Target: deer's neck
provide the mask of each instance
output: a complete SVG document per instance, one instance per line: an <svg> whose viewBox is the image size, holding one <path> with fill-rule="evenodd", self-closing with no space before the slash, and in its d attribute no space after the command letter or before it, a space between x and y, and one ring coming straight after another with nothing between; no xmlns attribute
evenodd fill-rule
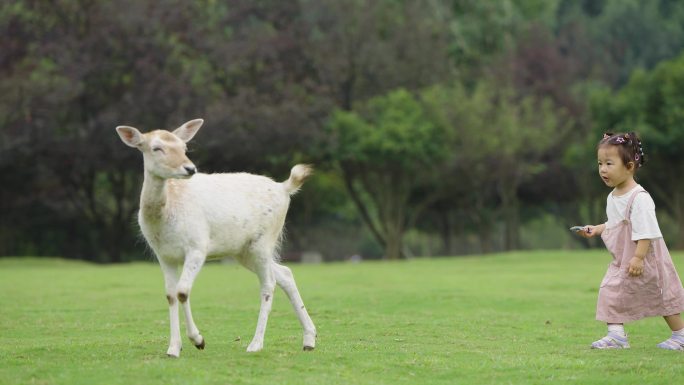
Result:
<svg viewBox="0 0 684 385"><path fill-rule="evenodd" d="M167 205L167 186L168 184L166 180L153 175L146 171L145 172L140 201L140 208L143 219L147 222L158 222L161 220L163 211Z"/></svg>

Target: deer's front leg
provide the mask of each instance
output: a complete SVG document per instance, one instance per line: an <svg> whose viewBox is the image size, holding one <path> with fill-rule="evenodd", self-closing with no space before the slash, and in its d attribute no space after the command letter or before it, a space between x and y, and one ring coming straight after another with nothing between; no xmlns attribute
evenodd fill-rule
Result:
<svg viewBox="0 0 684 385"><path fill-rule="evenodd" d="M181 302L185 316L187 333L188 338L193 342L194 346L201 350L205 348L205 342L193 320L190 303L190 293L194 282L205 261L205 257L204 253L198 252L189 252L186 256L181 275L177 288L177 299Z"/></svg>
<svg viewBox="0 0 684 385"><path fill-rule="evenodd" d="M182 345L180 333L178 302L176 297L178 280L177 273L177 266L173 264L164 263L160 258L160 265L164 276L166 296L169 305L170 337L169 347L166 354L171 357L177 358L179 357Z"/></svg>

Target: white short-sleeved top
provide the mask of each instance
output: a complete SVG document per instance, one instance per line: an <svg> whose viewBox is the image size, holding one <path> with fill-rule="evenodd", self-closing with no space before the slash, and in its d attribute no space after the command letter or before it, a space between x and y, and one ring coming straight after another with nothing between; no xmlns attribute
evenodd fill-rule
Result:
<svg viewBox="0 0 684 385"><path fill-rule="evenodd" d="M650 239L663 238L657 220L655 210L655 204L649 193L639 193L635 198L631 209L630 220L632 224L632 240ZM625 219L624 216L627 205L632 194L638 189L644 188L638 185L624 195L616 196L612 192L608 195L606 209L607 218L608 218L606 225L610 227Z"/></svg>

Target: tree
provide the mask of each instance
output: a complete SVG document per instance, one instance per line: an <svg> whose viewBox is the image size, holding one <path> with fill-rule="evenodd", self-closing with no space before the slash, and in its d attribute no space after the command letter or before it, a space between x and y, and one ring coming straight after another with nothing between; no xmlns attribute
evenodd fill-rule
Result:
<svg viewBox="0 0 684 385"><path fill-rule="evenodd" d="M448 55L449 34L448 23L449 10L436 1L403 1L315 0L303 2L303 14L308 26L304 53L321 87L328 92L337 107L346 110L352 110L356 102L363 101L375 96L383 95L397 88L415 90L444 80L452 75L452 62Z"/></svg>
<svg viewBox="0 0 684 385"><path fill-rule="evenodd" d="M616 0L588 1L562 0L559 6L559 28L563 29L574 24L582 26L581 30L586 31L594 44L582 53L595 59L594 71L600 71L601 77L614 87L624 85L633 71L638 68L650 69L660 61L676 56L684 47L684 25L681 21L684 17L684 4L678 1L664 0L643 1L635 0Z"/></svg>
<svg viewBox="0 0 684 385"><path fill-rule="evenodd" d="M449 3L452 16L447 18L449 24L450 38L449 52L451 57L457 64L456 69L461 75L464 82L478 78L488 66L497 61L502 54L516 46L520 33L525 31L530 23L542 24L550 28L555 24L555 15L558 5L556 0L510 0L488 1L452 0Z"/></svg>
<svg viewBox="0 0 684 385"><path fill-rule="evenodd" d="M174 116L194 115L203 103L202 95L187 78L198 72L181 64L185 57L176 52L188 48L175 43L176 28L182 23L183 4L170 2L158 6L139 2L124 4L93 1L65 1L56 6L38 1L23 1L2 6L2 29L12 33L3 34L2 46L11 48L0 69L4 80L0 86L0 121L3 125L1 169L14 169L14 160L28 159L21 180L10 187L9 199L17 204L8 216L3 215L3 227L19 226L27 244L38 244L43 251L101 261L122 261L127 245L134 245L136 231L131 227L139 190L139 158L122 150L112 129L118 124L132 122L146 127L173 126ZM25 216L27 212L37 210L43 220L40 227ZM54 250L53 242L61 244L61 249Z"/></svg>
<svg viewBox="0 0 684 385"><path fill-rule="evenodd" d="M545 169L544 157L563 135L568 126L557 120L553 105L547 100L538 100L533 97L518 98L510 87L496 87L483 81L470 92L458 84L449 88L436 87L426 92L425 97L432 121L453 139L453 145L449 149L452 164L451 169L454 174L443 176L436 181L442 185L442 196L455 197L452 208L466 211L478 228L483 252L491 249L486 243L490 240L493 223L491 209L497 202L500 206L499 215L505 224L504 249L511 250L519 248L520 207L519 192L520 186ZM465 187L462 181L468 181Z"/></svg>
<svg viewBox="0 0 684 385"><path fill-rule="evenodd" d="M433 183L449 150L444 132L428 120L418 99L408 91L400 89L383 96L374 98L357 108L358 112L336 111L330 121L330 128L335 140L335 147L331 154L345 176L347 190L378 241L385 249L387 259L396 259L405 256L403 249L403 236L405 231L414 221L424 207L436 198L435 194L423 194L427 185Z"/></svg>
<svg viewBox="0 0 684 385"><path fill-rule="evenodd" d="M592 110L595 120L595 137L600 138L600 133L605 131L622 132L636 131L641 135L647 159L644 169L639 171L637 175L645 180L647 187L661 207L675 219L679 226L679 235L676 247L684 247L684 182L681 177L684 173L684 164L681 160L681 150L684 146L684 55L673 60L664 62L651 71L636 70L623 88L615 92L605 89L596 92L592 100Z"/></svg>
<svg viewBox="0 0 684 385"><path fill-rule="evenodd" d="M428 1L414 1L410 2L387 0L369 2L354 0L305 1L302 16L307 25L306 45L303 52L318 89L318 95L330 99L339 111L333 114L332 125L340 130L344 124L357 125L377 124L363 119L379 119L366 115L371 110L369 100L375 97L384 98L397 89L416 92L424 87L453 78L453 69L448 50L450 35L448 26L449 10L443 3ZM363 171L346 162L339 162L346 154L335 154L339 147L333 142L328 163L339 172L364 222L390 258L396 258L400 252L400 239L391 239L391 247L398 250L387 250L388 245L386 237L400 238L407 224L407 213L397 213L397 218L379 218L379 213L372 212L373 200L380 197L364 197L360 189L368 193L369 186L360 186L359 176ZM394 223L395 229L382 229L377 220ZM376 144L381 146L379 134L374 134ZM398 178L386 174L383 178ZM404 195L400 200L409 199ZM370 143L366 148L370 152Z"/></svg>

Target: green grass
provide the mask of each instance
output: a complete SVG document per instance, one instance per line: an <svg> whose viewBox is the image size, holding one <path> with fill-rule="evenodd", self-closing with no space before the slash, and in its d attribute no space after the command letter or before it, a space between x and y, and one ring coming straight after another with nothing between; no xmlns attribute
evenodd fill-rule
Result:
<svg viewBox="0 0 684 385"><path fill-rule="evenodd" d="M654 346L670 334L662 319L648 319L627 325L632 349L624 351L591 351L587 345L605 334L605 326L594 320L597 288L609 260L607 252L548 252L538 251L473 258L418 259L406 262L365 262L357 264L292 265L300 290L318 330L318 344L314 352L301 351L301 329L282 292L277 292L263 351L252 355L244 352L254 331L259 306L257 277L234 264L209 264L201 272L192 294L194 317L207 343L205 351L197 351L184 336L184 349L179 359L167 359L168 319L161 272L157 265L141 263L113 266L101 266L56 260L25 259L0 259L0 384L531 384L679 384L684 354L659 350ZM684 254L675 254L675 264L684 269Z"/></svg>

